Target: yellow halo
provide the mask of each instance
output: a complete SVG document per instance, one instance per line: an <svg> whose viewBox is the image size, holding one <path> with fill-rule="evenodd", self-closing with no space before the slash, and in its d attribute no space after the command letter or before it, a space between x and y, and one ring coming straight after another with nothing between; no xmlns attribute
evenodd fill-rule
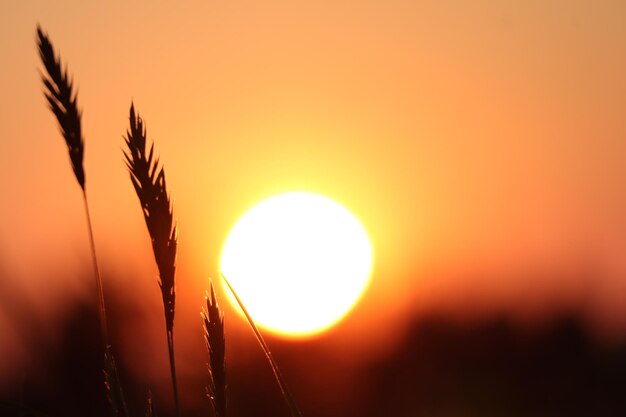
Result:
<svg viewBox="0 0 626 417"><path fill-rule="evenodd" d="M305 192L291 192L271 197L254 206L241 217L228 235L221 254L221 269L258 325L280 335L302 337L319 333L332 326L344 317L356 303L368 285L372 264L372 250L368 236L359 222L347 209L330 199L316 194ZM236 306L236 302L231 295L230 302Z"/></svg>

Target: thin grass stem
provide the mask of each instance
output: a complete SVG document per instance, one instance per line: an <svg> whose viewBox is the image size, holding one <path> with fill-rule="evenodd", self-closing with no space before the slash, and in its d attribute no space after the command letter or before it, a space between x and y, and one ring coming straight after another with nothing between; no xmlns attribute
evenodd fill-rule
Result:
<svg viewBox="0 0 626 417"><path fill-rule="evenodd" d="M167 330L167 337L169 356L171 375L173 387L174 397L176 412L177 417L180 417L180 407L178 391L178 387L176 375L174 348L173 330Z"/></svg>
<svg viewBox="0 0 626 417"><path fill-rule="evenodd" d="M221 274L222 278L235 298L238 304L242 310L257 340L261 346L269 362L282 394L290 410L292 417L303 417L290 391L287 386L286 382L265 341L248 311L230 283L223 274Z"/></svg>
<svg viewBox="0 0 626 417"><path fill-rule="evenodd" d="M101 334L105 349L110 346L108 334L108 326L107 322L103 288L96 252L94 235L88 201L85 188L83 190L83 197L88 229L92 261L98 296L99 304L99 310Z"/></svg>

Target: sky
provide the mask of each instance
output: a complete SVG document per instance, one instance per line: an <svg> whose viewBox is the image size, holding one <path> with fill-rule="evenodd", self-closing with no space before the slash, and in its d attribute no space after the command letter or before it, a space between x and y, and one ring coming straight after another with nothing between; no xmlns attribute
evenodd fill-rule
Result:
<svg viewBox="0 0 626 417"><path fill-rule="evenodd" d="M315 192L337 200L357 216L373 241L375 261L371 285L363 300L328 338L328 345L340 350L346 340L366 340L358 348L372 355L394 341L411 318L437 308L470 317L504 312L527 324L560 309L580 309L601 338L626 339L626 167L626 4L621 1L343 1L119 2L4 2L0 7L0 54L3 58L0 107L0 218L0 270L7 279L3 284L27 300L35 315L46 313L46 320L62 320L67 299L91 297L92 283L83 279L90 263L80 190L74 181L64 144L43 98L35 40L35 25L42 24L74 78L83 115L87 190L106 288L141 313L159 308L156 272L141 212L121 156L131 100L143 118L164 164L180 232L178 265L179 315L183 323L194 323L210 277L217 277L220 248L233 224L252 205L271 195L296 190ZM16 325L9 313L0 311L0 330L9 336ZM4 346L18 356L20 340L16 337ZM379 337L372 341L369 327L384 323Z"/></svg>

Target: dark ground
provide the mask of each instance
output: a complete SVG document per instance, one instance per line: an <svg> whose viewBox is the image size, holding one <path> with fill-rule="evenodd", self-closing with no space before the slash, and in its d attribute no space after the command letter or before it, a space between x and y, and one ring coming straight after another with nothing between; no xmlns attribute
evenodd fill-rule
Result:
<svg viewBox="0 0 626 417"><path fill-rule="evenodd" d="M346 407L317 407L315 396L294 391L305 416L327 417L334 416L426 416L430 417L459 416L576 416L611 417L626 416L626 346L603 347L594 342L577 316L573 314L554 318L537 331L522 332L506 318L497 318L469 326L462 326L440 316L415 321L403 345L390 356L359 370L358 378L367 388L357 403ZM50 349L43 345L37 351L38 372L29 374L0 395L0 416L98 417L107 415L103 389L96 313L85 307L77 306L73 319L67 322L58 348ZM289 416L265 363L260 360L257 367L248 368L245 374L233 375L229 382L229 407L232 416ZM146 391L122 371L133 416L142 416ZM314 355L314 346L294 353L286 346L277 345L274 352L286 369L295 354ZM210 416L207 402L205 409L185 410L187 416ZM341 394L334 393L340 402Z"/></svg>

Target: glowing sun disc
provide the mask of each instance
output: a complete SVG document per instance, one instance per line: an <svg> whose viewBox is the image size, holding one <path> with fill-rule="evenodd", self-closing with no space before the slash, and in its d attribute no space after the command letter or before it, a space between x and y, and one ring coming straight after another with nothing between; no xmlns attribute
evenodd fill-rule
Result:
<svg viewBox="0 0 626 417"><path fill-rule="evenodd" d="M234 226L224 244L221 256L221 270L237 292L242 301L257 324L275 333L292 336L305 336L318 333L332 326L344 317L356 303L367 287L372 266L372 250L368 236L359 222L347 209L330 199L316 194L301 192L291 192L268 198L247 211ZM236 307L236 302L231 295L230 300Z"/></svg>

